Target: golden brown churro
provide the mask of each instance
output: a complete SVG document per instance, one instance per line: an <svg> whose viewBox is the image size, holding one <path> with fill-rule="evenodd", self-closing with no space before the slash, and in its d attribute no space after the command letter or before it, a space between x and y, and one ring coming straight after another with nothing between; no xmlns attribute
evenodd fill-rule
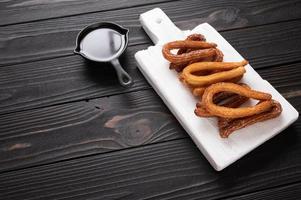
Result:
<svg viewBox="0 0 301 200"><path fill-rule="evenodd" d="M246 71L244 67L249 62L245 60L238 62L223 62L223 53L218 49L216 44L207 42L204 36L200 34L194 34L187 37L186 40L170 42L164 45L162 49L163 56L170 62L170 68L180 72L179 79L184 84L191 90L193 95L201 99L196 105L195 114L201 117L218 117L218 127L220 132L220 136L224 138L228 137L234 131L255 123L267 120L279 116L282 110L280 103L272 99L272 96L269 94L253 90L245 84L241 83L237 84L242 78ZM251 98L260 100L255 106L247 107L239 107ZM170 51L175 49L179 49L175 55Z"/></svg>
<svg viewBox="0 0 301 200"><path fill-rule="evenodd" d="M230 118L240 118L249 116L261 113L266 111L270 109L273 105L270 94L248 89L244 87L237 84L221 82L222 83L217 83L210 86L206 89L202 97L202 103L208 112L214 115L219 117ZM238 108L230 108L214 104L213 100L213 96L220 92L230 92L238 94L247 97L259 100L263 100L260 103L252 107Z"/></svg>
<svg viewBox="0 0 301 200"><path fill-rule="evenodd" d="M251 116L243 118L231 120L232 119L219 118L218 120L218 124L220 132L220 136L224 138L226 138L232 133L237 130L256 123L259 122L265 121L270 119L278 117L281 113L282 111L282 107L280 103L274 100L273 101L273 105L271 109L265 112Z"/></svg>
<svg viewBox="0 0 301 200"><path fill-rule="evenodd" d="M240 77L246 72L244 67L248 62L244 60L245 61L237 62L202 62L194 63L190 65L185 68L184 69L180 76L182 80L183 80L189 85L197 87L201 87L204 86L223 81L227 81ZM212 70L219 70L219 72L207 75L194 75L195 72L205 71Z"/></svg>

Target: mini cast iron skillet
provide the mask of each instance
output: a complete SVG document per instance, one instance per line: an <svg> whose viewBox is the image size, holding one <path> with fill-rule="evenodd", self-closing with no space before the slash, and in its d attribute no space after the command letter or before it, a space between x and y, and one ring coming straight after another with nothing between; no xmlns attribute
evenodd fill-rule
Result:
<svg viewBox="0 0 301 200"><path fill-rule="evenodd" d="M101 22L88 26L81 31L78 35L76 41L76 48L74 51L75 53L80 55L89 60L100 62L110 62L114 67L116 71L119 81L122 86L131 86L133 82L131 77L128 74L122 67L119 62L118 57L123 53L127 46L128 42L128 30L114 23L106 22Z"/></svg>

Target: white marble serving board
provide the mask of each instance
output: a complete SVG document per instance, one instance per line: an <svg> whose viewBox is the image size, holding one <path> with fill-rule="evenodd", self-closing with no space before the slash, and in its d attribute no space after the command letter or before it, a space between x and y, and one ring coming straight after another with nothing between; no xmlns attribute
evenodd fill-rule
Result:
<svg viewBox="0 0 301 200"><path fill-rule="evenodd" d="M246 72L241 82L248 84L251 88L265 92L271 93L274 99L280 102L283 108L282 114L278 117L264 122L260 122L242 129L234 132L229 138L224 139L219 136L216 119L210 119L200 118L195 115L194 111L197 100L191 93L178 79L177 73L169 69L169 62L162 57L162 45L167 42L175 40L185 39L188 34L195 33L201 33L206 37L207 41L216 43L218 47L224 54L224 61L241 61L243 58L213 27L206 23L200 24L191 31L182 31L176 27L161 9L157 8L140 15L140 21L146 32L155 44L155 46L150 46L147 50L143 50L136 53L135 56L139 68L145 77L165 103L213 167L219 171L223 169L282 131L295 121L298 117L298 113L294 107L268 82L262 79L258 73L249 65L246 66Z"/></svg>

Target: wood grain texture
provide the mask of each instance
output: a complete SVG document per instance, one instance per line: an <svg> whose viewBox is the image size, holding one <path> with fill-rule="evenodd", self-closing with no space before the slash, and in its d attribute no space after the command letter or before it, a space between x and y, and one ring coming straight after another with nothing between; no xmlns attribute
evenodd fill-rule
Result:
<svg viewBox="0 0 301 200"><path fill-rule="evenodd" d="M138 47L132 47L127 50L125 54L121 59L122 64L132 77L135 83L133 87L127 88L122 87L119 83L114 68L109 64L103 64L88 62L79 56L73 56L22 64L0 68L0 113L5 113L38 107L42 107L72 101L94 98L102 96L106 96L149 88L149 86L143 78L136 66L133 55L138 49Z"/></svg>
<svg viewBox="0 0 301 200"><path fill-rule="evenodd" d="M66 104L23 112L8 114L10 115L0 116L0 170L4 170L32 165L42 163L47 163L63 159L70 158L97 153L101 153L135 146L178 138L185 137L184 131L173 116L166 108L158 96L152 91L148 90L118 95L112 97Z"/></svg>
<svg viewBox="0 0 301 200"><path fill-rule="evenodd" d="M33 62L3 67L0 67L0 114L28 109L53 105L61 103L105 96L121 93L146 89L150 87L146 82L144 78L139 71L134 60L134 54L139 50L147 48L150 44L143 44L129 47L121 59L121 63L133 78L135 83L133 87L126 89L122 88L118 82L113 68L109 65L99 64L87 62L77 55L47 60ZM300 81L297 76L300 72L300 63L288 66L283 64L300 60L301 50L301 34L301 23L298 21L277 24L232 31L222 33L235 48L246 58L247 58L255 69L259 69L271 66L283 65L283 69L278 67L276 73L269 73L269 69L265 70L267 81L271 75L274 78L283 77L289 80L292 78L297 81L293 83L283 79L284 83L296 84L296 87L300 87ZM276 84L272 84L276 87L281 87Z"/></svg>
<svg viewBox="0 0 301 200"><path fill-rule="evenodd" d="M252 0L247 2L242 2L237 0L231 1L220 0L213 2L210 0L199 1L199 0L191 1L181 1L162 3L154 5L102 12L76 16L27 23L8 26L0 28L0 65L19 63L56 57L60 56L71 55L75 44L75 39L78 32L86 25L100 21L113 21L122 25L130 29L130 45L145 43L150 41L142 29L138 20L139 14L155 7L159 7L163 9L170 18L183 29L190 29L201 23L206 22L211 24L220 31L249 26L253 26L301 18L301 4L299 0L281 2L273 0L269 1ZM288 32L293 30L289 29Z"/></svg>
<svg viewBox="0 0 301 200"><path fill-rule="evenodd" d="M153 4L161 2L165 2L168 0L130 0L132 1L124 0L115 1L109 0L87 0L83 1L77 0L54 0L56 1L48 0L32 0L28 1L24 0L5 0L0 2L0 17L1 19L0 26L31 21L53 18L63 17L81 14L88 13L99 12L103 12L109 10L117 10L132 7Z"/></svg>
<svg viewBox="0 0 301 200"><path fill-rule="evenodd" d="M53 18L63 17L87 13L102 12L109 10L122 9L137 6L143 6L157 3L168 2L168 0L163 0L141 1L136 0L132 1L123 0L119 1L99 0L88 0L84 1L74 0L61 0L53 1L45 0L41 1L35 0L28 1L22 0L14 1L10 0L0 1L0 17L1 19L0 26L17 23ZM212 15L214 15L222 16L225 21L233 20L240 11L240 7L230 7L230 5L248 7L254 8L255 5L258 6L257 12L254 10L259 15L265 12L270 17L266 20L273 20L271 18L276 16L285 17L292 19L300 17L296 9L292 6L300 6L298 1L292 1L284 2L272 1L260 2L256 0L250 0L245 3L250 5L244 5L239 1L226 2L221 0L212 5L212 2L204 0L198 3L205 8L220 7L224 6L224 10L220 8L221 9ZM246 23L246 20L240 19L239 23ZM281 5L283 10L278 10ZM264 16L257 16L262 19ZM207 17L212 20L212 16ZM247 13L242 13L243 15L247 15ZM162 7L159 3L158 7ZM287 16L283 16L284 13Z"/></svg>
<svg viewBox="0 0 301 200"><path fill-rule="evenodd" d="M301 89L300 81L301 67L301 63L293 63L295 64L282 65L275 67L258 69L257 71L262 77L264 79L270 82L280 93L287 98L300 95Z"/></svg>
<svg viewBox="0 0 301 200"><path fill-rule="evenodd" d="M300 187L301 189L301 183L299 182L297 183L288 185L274 188L269 189L252 193L230 198L226 198L225 200L242 200L240 199L247 200L263 200L261 199L270 200L284 200L282 199L289 200L296 200L300 198L301 196L301 192Z"/></svg>
<svg viewBox="0 0 301 200"><path fill-rule="evenodd" d="M248 59L252 61L252 65L256 66L259 62L261 66L266 66L275 65L276 62L280 64L301 61L300 57L301 53L301 37L299 33L301 26L301 20L297 20L299 21L295 21L284 23L279 23L271 25L242 29L236 32L228 31L224 33L221 33L230 44L234 46L237 51ZM279 49L285 49L283 51ZM237 40L234 38L239 38Z"/></svg>
<svg viewBox="0 0 301 200"><path fill-rule="evenodd" d="M133 92L87 101L68 103L56 106L11 113L11 114L0 115L0 171L8 170L52 162L96 153L100 153L152 143L187 137L187 136L176 120L167 109L157 94L152 90L145 90L143 91ZM290 81L290 74L285 77L269 79L271 82L277 85L287 80L285 87L281 87L281 92L292 104L300 113L301 94L300 90L301 80L297 79L299 84L296 87L296 82ZM280 71L276 67L274 71ZM300 67L294 67L300 70Z"/></svg>
<svg viewBox="0 0 301 200"><path fill-rule="evenodd" d="M301 168L300 163L301 155L300 140L301 120L289 128L280 135L268 142L234 164L221 172L215 172L199 151L189 139L182 139L141 147L92 156L36 167L0 174L0 199L7 199L132 199L180 199L184 200L201 199L216 199L246 194L301 181Z"/></svg>
<svg viewBox="0 0 301 200"><path fill-rule="evenodd" d="M236 0L226 1L178 1L158 0L144 1L109 1L89 0L84 2L76 0L29 0L5 0L0 2L0 183L0 199L161 199L298 199L301 194L301 119L272 140L261 146L236 163L221 172L215 172L159 98L150 88L138 70L132 57L136 51L147 47L151 43L138 24L138 14L155 7L161 7L182 29L189 29L203 22L208 22L217 28L234 47L247 58L263 77L271 83L301 112L300 52L301 39L300 35L301 1L295 0L282 2L274 0L265 1L253 0L242 2ZM83 27L100 19L117 22L131 29L130 47L122 59L124 65L137 82L133 88L125 90L120 87L115 79L115 72L108 66L98 66L94 63L87 63L79 57L71 55L76 34Z"/></svg>

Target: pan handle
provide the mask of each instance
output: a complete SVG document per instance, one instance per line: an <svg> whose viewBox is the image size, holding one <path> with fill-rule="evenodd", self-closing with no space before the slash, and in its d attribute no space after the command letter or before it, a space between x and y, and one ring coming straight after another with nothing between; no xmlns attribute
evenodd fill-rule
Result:
<svg viewBox="0 0 301 200"><path fill-rule="evenodd" d="M120 84L125 87L130 87L133 83L132 79L129 75L122 67L120 64L119 60L117 59L115 59L111 61L111 63L114 67L118 77Z"/></svg>

